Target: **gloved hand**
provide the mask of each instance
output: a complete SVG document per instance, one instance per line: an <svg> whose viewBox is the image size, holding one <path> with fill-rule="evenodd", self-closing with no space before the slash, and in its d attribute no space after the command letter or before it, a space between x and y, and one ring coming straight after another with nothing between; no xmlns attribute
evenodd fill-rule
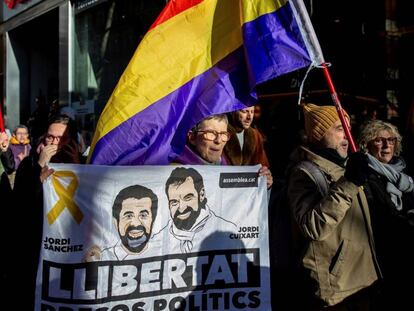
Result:
<svg viewBox="0 0 414 311"><path fill-rule="evenodd" d="M347 180L354 183L355 185L360 186L364 184L367 181L369 169L368 162L368 157L364 154L360 152L356 152L350 154L347 161L345 173L344 175Z"/></svg>

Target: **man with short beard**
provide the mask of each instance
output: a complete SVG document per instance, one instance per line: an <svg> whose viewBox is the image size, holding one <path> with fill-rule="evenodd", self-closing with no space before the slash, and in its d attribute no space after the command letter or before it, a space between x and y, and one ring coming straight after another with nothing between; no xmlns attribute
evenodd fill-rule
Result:
<svg viewBox="0 0 414 311"><path fill-rule="evenodd" d="M120 260L135 259L145 252L150 248L149 241L151 237L153 224L156 217L158 204L158 199L152 190L140 185L133 185L121 190L115 199L113 206L113 217L114 225L121 239L113 246L102 250L100 256L100 260Z"/></svg>
<svg viewBox="0 0 414 311"><path fill-rule="evenodd" d="M380 275L375 253L368 203L362 187L367 177L368 167L366 156L359 153L353 153L348 158L348 141L335 107L307 104L303 106L305 131L307 144L296 149L291 156L288 185L288 201L293 217L298 258L301 268L298 274L302 277L295 283L292 293L296 298L295 302L304 302L303 306L292 306L292 309L305 310L372 310L373 285ZM322 178L317 178L315 170L319 170ZM348 123L349 115L343 110ZM308 169L311 164L315 169ZM308 168L303 163L308 162Z"/></svg>
<svg viewBox="0 0 414 311"><path fill-rule="evenodd" d="M216 215L208 206L202 177L195 169L191 168L178 167L173 170L167 181L165 190L168 198L171 219L166 227L172 236L171 245L179 244L179 248L182 253L188 253L197 249L205 238L219 229L226 232L233 232L237 229L235 224ZM216 247L227 247L225 240L224 243L217 243Z"/></svg>

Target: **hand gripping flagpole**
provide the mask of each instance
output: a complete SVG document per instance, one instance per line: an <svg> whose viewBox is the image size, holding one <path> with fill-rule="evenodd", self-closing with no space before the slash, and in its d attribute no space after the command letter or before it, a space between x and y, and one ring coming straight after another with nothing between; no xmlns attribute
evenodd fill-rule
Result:
<svg viewBox="0 0 414 311"><path fill-rule="evenodd" d="M300 28L301 33L308 51L312 60L311 68L317 67L322 68L331 94L331 97L333 101L344 130L352 152L357 152L356 146L350 131L349 125L344 116L342 108L328 69L328 64L325 62L322 51L312 25L305 6L302 0L289 0L290 3Z"/></svg>

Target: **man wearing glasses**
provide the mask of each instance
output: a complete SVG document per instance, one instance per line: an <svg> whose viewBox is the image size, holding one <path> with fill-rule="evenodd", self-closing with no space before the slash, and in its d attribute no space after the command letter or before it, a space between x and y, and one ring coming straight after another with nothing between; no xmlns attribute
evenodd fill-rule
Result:
<svg viewBox="0 0 414 311"><path fill-rule="evenodd" d="M207 117L190 130L187 136L187 144L185 147L184 151L179 157L175 159L174 163L184 164L207 165L215 164L216 165L224 165L228 164L222 155L224 146L230 138L230 134L227 130L228 122L227 118L225 114L220 114Z"/></svg>
<svg viewBox="0 0 414 311"><path fill-rule="evenodd" d="M228 120L226 114L219 114L210 116L204 119L191 129L187 137L187 143L182 154L173 161L174 163L192 165L230 165L223 155L223 151L226 144L230 139L231 135L228 131ZM262 166L259 171L259 176L266 176L268 189L270 188L273 182L271 173L267 166Z"/></svg>

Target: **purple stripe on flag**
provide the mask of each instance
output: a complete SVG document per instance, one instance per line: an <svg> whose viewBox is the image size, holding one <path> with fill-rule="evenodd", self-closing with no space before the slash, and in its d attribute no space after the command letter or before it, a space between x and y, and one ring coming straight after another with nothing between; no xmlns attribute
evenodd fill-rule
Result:
<svg viewBox="0 0 414 311"><path fill-rule="evenodd" d="M90 163L95 164L124 165L155 164L167 164L181 153L185 144L187 132L200 120L210 115L232 111L254 104L257 99L253 89L256 85L311 64L311 58L307 50L299 28L289 3L272 13L266 14L242 26L244 45L226 57L217 64L202 74L196 77L175 91L149 106L117 127L100 139L95 146Z"/></svg>
<svg viewBox="0 0 414 311"><path fill-rule="evenodd" d="M243 25L243 37L245 50L248 66L249 79L251 85L256 85L268 80L310 65L312 61L308 53L297 23L289 3L286 3L283 7L272 13L266 14L254 20Z"/></svg>
<svg viewBox="0 0 414 311"><path fill-rule="evenodd" d="M172 93L161 99L121 124L103 137L96 144L91 160L91 164L130 165L151 164L167 164L183 151L188 131L200 120L210 115L237 110L254 103L257 99L255 93L250 93L250 88L247 82L247 74L242 47L229 55L209 70L196 77Z"/></svg>

